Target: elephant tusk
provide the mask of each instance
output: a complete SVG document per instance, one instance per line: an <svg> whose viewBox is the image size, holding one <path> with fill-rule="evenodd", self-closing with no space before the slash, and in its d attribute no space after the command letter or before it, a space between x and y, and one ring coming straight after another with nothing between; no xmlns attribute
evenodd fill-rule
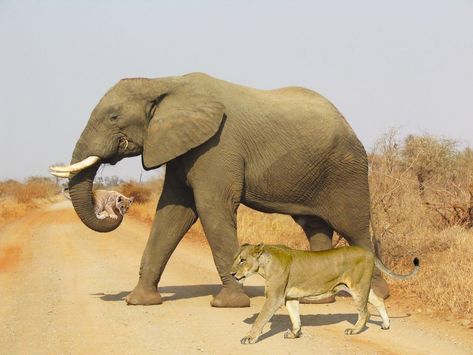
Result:
<svg viewBox="0 0 473 355"><path fill-rule="evenodd" d="M51 172L53 171L49 172L54 176L61 178L70 178L70 173L66 172Z"/></svg>
<svg viewBox="0 0 473 355"><path fill-rule="evenodd" d="M99 161L101 160L98 156L90 156L85 159L77 163L67 166L54 166L50 167L51 172L60 173L65 173L78 172L93 165Z"/></svg>

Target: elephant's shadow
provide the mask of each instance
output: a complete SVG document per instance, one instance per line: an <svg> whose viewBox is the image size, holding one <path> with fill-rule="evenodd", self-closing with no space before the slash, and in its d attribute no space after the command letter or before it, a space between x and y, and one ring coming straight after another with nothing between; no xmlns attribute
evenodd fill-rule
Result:
<svg viewBox="0 0 473 355"><path fill-rule="evenodd" d="M187 285L167 286L159 287L158 289L162 296L163 302L177 300L216 295L221 290L221 285L215 284L204 284L200 285ZM99 298L104 301L120 301L132 291L123 291L113 294L99 293L91 294L91 295ZM264 286L245 286L244 289L246 294L251 297L260 296L264 296Z"/></svg>

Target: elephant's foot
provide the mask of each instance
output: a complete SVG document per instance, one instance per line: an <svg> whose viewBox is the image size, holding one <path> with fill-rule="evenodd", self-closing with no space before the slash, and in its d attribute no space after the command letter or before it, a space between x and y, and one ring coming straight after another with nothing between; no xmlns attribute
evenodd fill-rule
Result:
<svg viewBox="0 0 473 355"><path fill-rule="evenodd" d="M145 289L140 287L136 287L131 293L127 295L124 299L128 305L156 305L162 303L161 294L155 290Z"/></svg>
<svg viewBox="0 0 473 355"><path fill-rule="evenodd" d="M212 307L225 307L229 308L246 307L250 307L250 300L249 296L244 293L242 289L238 288L223 287L219 293L215 296L213 298L210 303Z"/></svg>
<svg viewBox="0 0 473 355"><path fill-rule="evenodd" d="M372 285L371 286L375 294L379 297L383 299L384 299L388 298L390 294L389 291L389 287L386 281L380 276L379 277L375 276L372 281Z"/></svg>

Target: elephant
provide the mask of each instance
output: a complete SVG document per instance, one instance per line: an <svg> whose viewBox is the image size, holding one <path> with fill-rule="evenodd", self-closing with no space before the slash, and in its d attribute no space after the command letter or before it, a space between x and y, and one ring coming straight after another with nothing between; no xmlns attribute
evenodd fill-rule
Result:
<svg viewBox="0 0 473 355"><path fill-rule="evenodd" d="M240 203L262 212L289 214L303 229L312 250L330 249L334 230L350 243L374 251L370 230L370 207L367 154L363 146L346 120L333 104L316 92L300 87L288 87L272 90L260 90L227 82L202 73L192 73L181 76L154 78L123 78L105 94L93 110L87 123L74 148L70 165L51 168L53 175L69 178L69 190L74 209L84 224L97 232L109 232L118 227L123 218L97 220L92 200L93 180L100 164L115 164L123 158L141 155L143 168L149 170L166 165L164 185L156 210L149 237L142 257L137 285L124 299L131 305L161 304L158 284L169 258L187 231L200 218L223 288L210 300L213 307L249 307L250 300L239 283L230 274L233 258L238 249L236 213ZM375 273L372 286L378 295L388 297L388 286L379 273Z"/></svg>

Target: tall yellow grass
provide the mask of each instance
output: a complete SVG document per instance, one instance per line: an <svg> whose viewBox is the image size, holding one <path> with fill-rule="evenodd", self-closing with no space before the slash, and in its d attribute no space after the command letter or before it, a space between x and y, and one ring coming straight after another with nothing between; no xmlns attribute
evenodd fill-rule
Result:
<svg viewBox="0 0 473 355"><path fill-rule="evenodd" d="M8 180L0 182L0 225L8 221L19 218L25 215L31 210L43 205L46 201L59 193L60 189L52 179L39 177L30 177L23 183L13 180Z"/></svg>
<svg viewBox="0 0 473 355"><path fill-rule="evenodd" d="M418 309L439 314L448 313L463 318L473 319L473 280L470 276L473 272L473 152L470 148L458 149L454 141L428 136L410 136L401 141L395 131L391 131L381 138L369 155L372 214L372 226L375 236L381 243L382 260L392 269L401 273L410 270L413 256L421 257L421 272L414 279L404 282L387 281L392 285L392 293L396 298L409 299L409 303ZM285 244L295 248L308 249L308 243L302 231L290 217L276 214L263 214L242 206L238 209L238 237L240 242L260 242ZM153 220L159 195L162 188L162 182L154 181L139 187L148 191L150 201L135 205L129 211L130 215L148 223ZM196 223L185 237L205 243L205 237L200 223ZM133 182L127 186L127 194L133 194Z"/></svg>

